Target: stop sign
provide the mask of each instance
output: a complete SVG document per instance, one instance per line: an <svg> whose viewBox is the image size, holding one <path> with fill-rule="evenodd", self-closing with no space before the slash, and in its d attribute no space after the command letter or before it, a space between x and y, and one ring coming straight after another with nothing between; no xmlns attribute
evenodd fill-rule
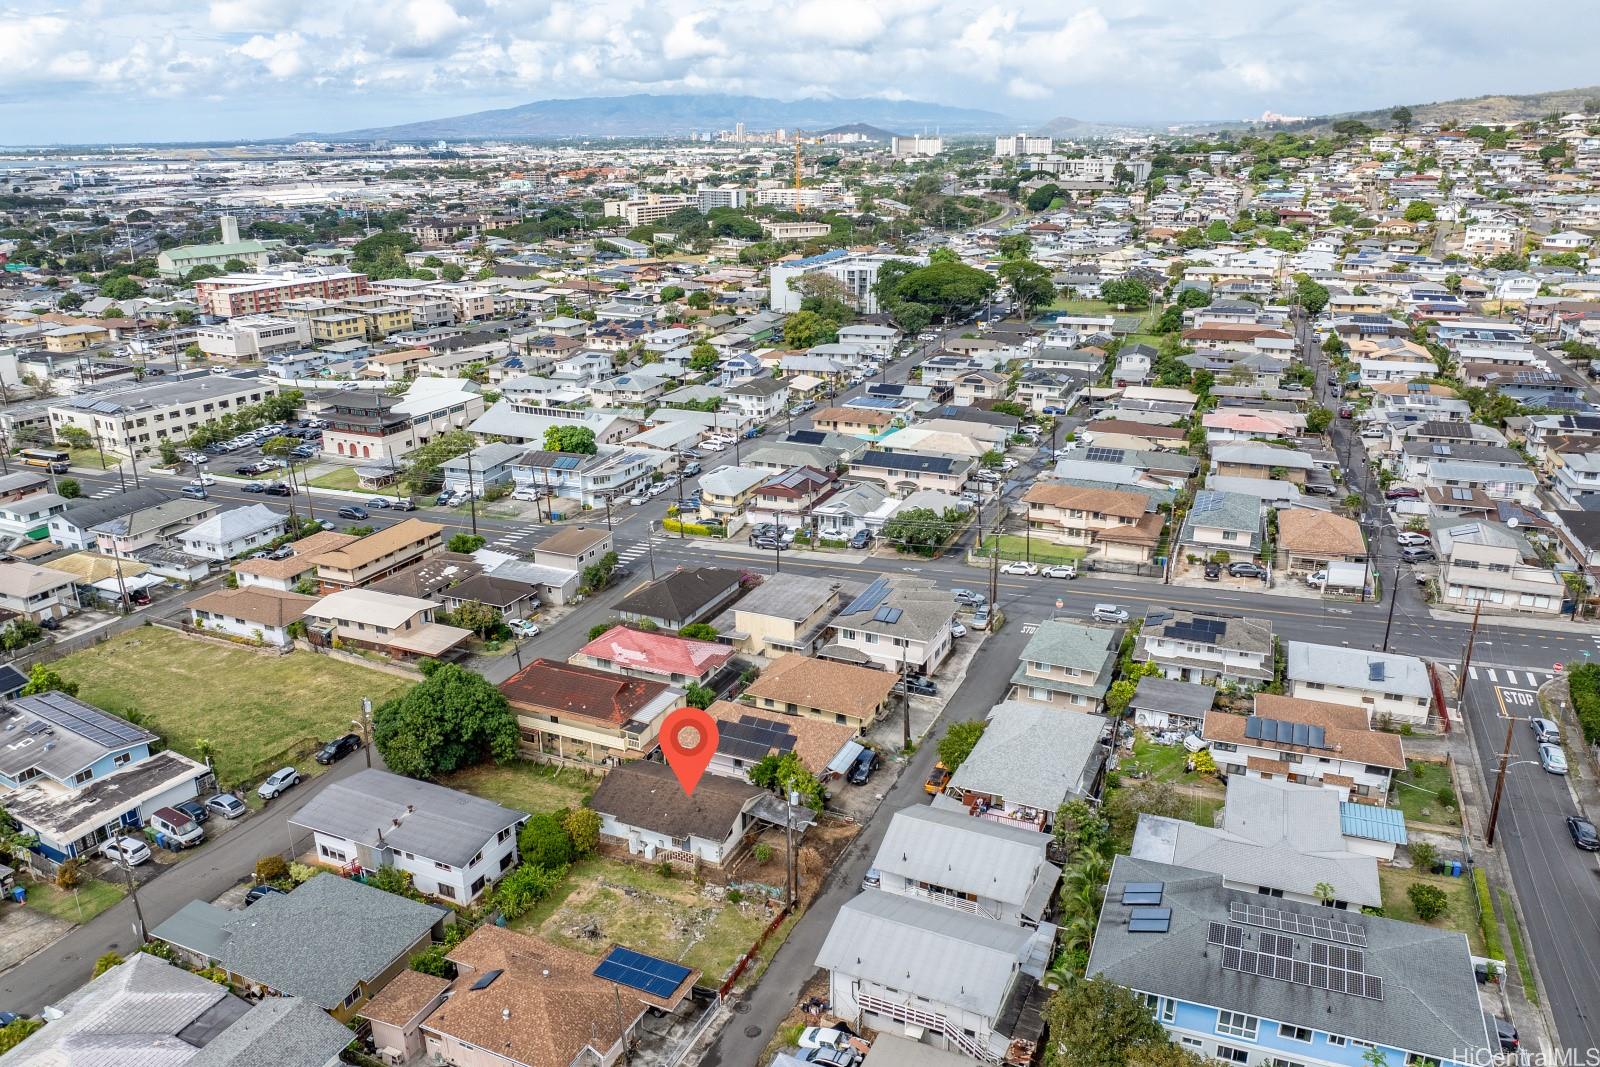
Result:
<svg viewBox="0 0 1600 1067"><path fill-rule="evenodd" d="M1555 673L1561 673L1563 670L1563 662L1555 662L1553 665L1553 669Z"/></svg>

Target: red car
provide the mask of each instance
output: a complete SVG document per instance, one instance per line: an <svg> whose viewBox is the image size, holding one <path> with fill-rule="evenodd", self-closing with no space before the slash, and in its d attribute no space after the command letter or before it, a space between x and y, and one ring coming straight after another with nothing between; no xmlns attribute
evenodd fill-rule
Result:
<svg viewBox="0 0 1600 1067"><path fill-rule="evenodd" d="M1419 489L1407 486L1395 486L1385 491L1385 500L1420 499L1422 494Z"/></svg>
<svg viewBox="0 0 1600 1067"><path fill-rule="evenodd" d="M1341 419L1349 419L1353 418L1354 410L1352 406L1341 406L1338 411L1338 414Z"/></svg>

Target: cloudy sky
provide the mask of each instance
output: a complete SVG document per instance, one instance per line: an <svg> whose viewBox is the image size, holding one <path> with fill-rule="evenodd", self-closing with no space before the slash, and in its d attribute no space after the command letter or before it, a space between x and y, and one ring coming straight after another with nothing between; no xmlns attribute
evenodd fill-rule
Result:
<svg viewBox="0 0 1600 1067"><path fill-rule="evenodd" d="M1285 114L1317 114L1498 92L1525 92L1581 86L1597 80L1593 57L1600 7L1591 0L1549 0L1524 6L1525 18L1498 0L1457 0L1444 6L1404 0L1099 0L704 0L676 5L650 0L96 0L23 3L0 0L0 144L250 138L385 125L558 97L717 91L780 97L885 96L985 107L1026 121L1058 116L1114 121L1245 118L1269 109Z"/></svg>

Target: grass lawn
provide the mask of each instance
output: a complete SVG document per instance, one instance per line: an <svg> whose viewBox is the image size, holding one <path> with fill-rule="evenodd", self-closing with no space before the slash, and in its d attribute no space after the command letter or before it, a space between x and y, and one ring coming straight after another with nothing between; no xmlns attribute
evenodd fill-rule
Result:
<svg viewBox="0 0 1600 1067"><path fill-rule="evenodd" d="M1448 899L1447 911L1426 926L1462 932L1468 936L1472 951L1476 956L1484 953L1483 937L1478 923L1471 879L1466 877L1456 878L1419 873L1413 869L1387 868L1380 867L1379 874L1384 913L1386 917L1407 922L1420 923L1407 892L1410 886L1417 883L1432 884L1445 891Z"/></svg>
<svg viewBox="0 0 1600 1067"><path fill-rule="evenodd" d="M52 883L40 881L25 881L27 907L41 911L54 918L75 924L88 921L116 903L126 894L126 888L123 884L87 878L77 890L61 890Z"/></svg>
<svg viewBox="0 0 1600 1067"><path fill-rule="evenodd" d="M1184 781L1188 776L1185 769L1189 752L1181 745L1160 745L1149 740L1141 731L1135 735L1132 757L1123 759L1120 766L1123 773L1144 771L1152 780L1172 782Z"/></svg>
<svg viewBox="0 0 1600 1067"><path fill-rule="evenodd" d="M318 770L309 757L319 742L350 731L351 718L359 716L363 695L379 704L410 687L406 679L302 651L279 657L190 639L165 628L145 626L53 664L63 678L80 684L80 698L116 714L136 713L147 727L163 736L171 748L199 760L201 739L211 741L217 775L225 788L251 783L281 765L292 763L308 774Z"/></svg>
<svg viewBox="0 0 1600 1067"><path fill-rule="evenodd" d="M333 470L312 478L310 484L314 487L342 490L360 491L359 480L355 468L341 466Z"/></svg>
<svg viewBox="0 0 1600 1067"><path fill-rule="evenodd" d="M1032 538L1008 534L999 536L999 550L1001 559L1006 561L1026 559L1036 563L1046 564L1078 562L1087 553L1083 547L1057 545L1042 538ZM984 539L983 546L979 554L985 556L994 548L996 537L992 535Z"/></svg>
<svg viewBox="0 0 1600 1067"><path fill-rule="evenodd" d="M1391 803L1402 809L1408 822L1419 822L1448 827L1460 826L1461 819L1458 805L1447 808L1438 802L1437 795L1441 789L1450 788L1454 794L1447 764L1416 761L1408 761L1408 772L1397 777L1391 796Z"/></svg>
<svg viewBox="0 0 1600 1067"><path fill-rule="evenodd" d="M548 900L510 924L512 928L541 936L568 947L597 955L613 942L621 942L633 949L703 970L706 985L716 985L753 942L770 918L766 907L759 902L727 903L705 898L689 875L680 873L666 880L655 869L602 857L591 857L574 866L563 886ZM595 936L584 936L591 924Z"/></svg>
<svg viewBox="0 0 1600 1067"><path fill-rule="evenodd" d="M484 763L450 775L441 783L519 810L538 813L579 806L594 792L599 780L575 769L553 767L531 761L519 760L505 765Z"/></svg>
<svg viewBox="0 0 1600 1067"><path fill-rule="evenodd" d="M73 466L84 467L101 470L116 468L118 457L108 452L103 463L98 449L91 447L84 449L69 449L69 463Z"/></svg>

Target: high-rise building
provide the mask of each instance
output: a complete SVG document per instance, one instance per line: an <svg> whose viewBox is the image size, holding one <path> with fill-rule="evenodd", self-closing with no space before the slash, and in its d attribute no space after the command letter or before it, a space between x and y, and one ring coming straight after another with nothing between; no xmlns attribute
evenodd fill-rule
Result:
<svg viewBox="0 0 1600 1067"><path fill-rule="evenodd" d="M935 156L943 151L942 137L914 135L905 137L895 137L892 142L892 154L896 157Z"/></svg>
<svg viewBox="0 0 1600 1067"><path fill-rule="evenodd" d="M703 213L720 208L729 208L741 210L749 206L750 200L750 189L732 185L711 186L701 185L696 189L699 209Z"/></svg>
<svg viewBox="0 0 1600 1067"><path fill-rule="evenodd" d="M1030 135L1020 132L1015 134L997 137L995 143L995 155L1005 157L1048 155L1053 148L1051 137Z"/></svg>

